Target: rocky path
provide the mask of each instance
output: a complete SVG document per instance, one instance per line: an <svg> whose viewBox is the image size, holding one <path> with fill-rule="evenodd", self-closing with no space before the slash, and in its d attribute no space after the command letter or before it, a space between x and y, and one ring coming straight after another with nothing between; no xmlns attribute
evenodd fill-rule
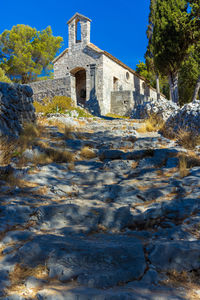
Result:
<svg viewBox="0 0 200 300"><path fill-rule="evenodd" d="M186 150L179 148L174 141L170 141L162 137L157 133L140 134L136 131L142 124L128 120L97 120L83 120L81 130L72 134L69 138L63 138L57 128L52 126L48 128L50 133L49 142L54 147L61 149L65 148L75 154L76 158L74 165L65 163L59 164L53 163L16 171L16 175L31 185L9 189L2 180L0 190L0 299L27 299L50 300L73 299L86 300L172 299L200 299L199 275L200 265L200 167L194 166L185 177L180 176L178 155ZM85 159L81 152L84 147L89 147L93 153L93 157Z"/></svg>

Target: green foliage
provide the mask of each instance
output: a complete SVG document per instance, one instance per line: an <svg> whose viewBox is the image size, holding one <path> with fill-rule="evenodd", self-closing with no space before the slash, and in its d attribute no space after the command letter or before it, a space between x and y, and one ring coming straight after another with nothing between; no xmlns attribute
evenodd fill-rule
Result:
<svg viewBox="0 0 200 300"><path fill-rule="evenodd" d="M156 88L156 85L155 74L152 69L151 71L150 68L148 71L147 65L143 62L139 61L139 64L136 65L136 72L142 76L149 82L152 87Z"/></svg>
<svg viewBox="0 0 200 300"><path fill-rule="evenodd" d="M146 64L146 63L139 61L139 64L136 65L136 72L145 78L149 83L152 87L156 88L156 75L153 68L148 68ZM159 81L160 79L160 89L163 94L169 99L169 89L168 78L165 76L160 76Z"/></svg>
<svg viewBox="0 0 200 300"><path fill-rule="evenodd" d="M181 103L186 102L186 97L191 100L191 91L194 86L193 82L196 77L195 62L190 59L186 63L186 59L188 55L188 49L200 41L200 0L150 0L150 6L149 23L147 31L147 35L149 42L145 56L147 69L150 72L157 74L166 81L166 75L169 79L172 100L178 103L178 73L181 67L181 76L180 81L181 86L179 89L181 97ZM191 84L184 85L183 81L187 78L189 80L186 73L190 67L191 80ZM161 87L162 93L167 94L163 90ZM165 82L164 87L167 88L167 84ZM162 86L161 81L160 84Z"/></svg>
<svg viewBox="0 0 200 300"><path fill-rule="evenodd" d="M129 117L125 116L123 116L111 113L106 114L106 117L108 117L116 119L129 119Z"/></svg>
<svg viewBox="0 0 200 300"><path fill-rule="evenodd" d="M187 11L187 0L157 0L156 6L155 19L155 24L153 32L152 41L153 52L154 58L154 63L159 72L164 75L168 75L175 72L179 70L183 61L187 54L189 46L194 43L194 37L192 29L189 15Z"/></svg>
<svg viewBox="0 0 200 300"><path fill-rule="evenodd" d="M35 102L34 101L34 106L36 110L36 113L40 113L38 112L44 113L44 115L46 115L50 113L66 113L70 115L71 115L71 111L76 111L78 114L78 118L81 117L91 117L91 115L85 110L79 107L75 107L73 102L71 98L64 96L55 96L51 101L47 98L44 98L42 102L43 103Z"/></svg>
<svg viewBox="0 0 200 300"><path fill-rule="evenodd" d="M54 75L53 72L50 72L48 76L38 76L36 79L36 81L42 81L47 80L54 79Z"/></svg>
<svg viewBox="0 0 200 300"><path fill-rule="evenodd" d="M184 61L181 67L179 75L179 84L180 104L182 105L184 104L192 101L193 94L196 84L198 78L200 74L200 42L199 44L190 48L188 57Z"/></svg>
<svg viewBox="0 0 200 300"><path fill-rule="evenodd" d="M37 114L39 112L41 112L45 114L54 113L58 112L61 113L65 113L66 111L67 110L72 109L73 105L71 98L64 96L55 96L51 101L47 98L44 98L42 102L43 103L35 102L34 101L34 106L36 110Z"/></svg>
<svg viewBox="0 0 200 300"><path fill-rule="evenodd" d="M0 69L0 82L4 82L11 83L11 81L5 74L4 70L1 68Z"/></svg>
<svg viewBox="0 0 200 300"><path fill-rule="evenodd" d="M50 26L42 31L38 31L34 28L27 25L17 25L13 26L11 30L5 30L0 36L0 67L3 68L7 76L8 76L17 82L26 83L36 78L44 69L47 73L52 67L50 63L53 59L56 53L61 46L62 38L60 37L54 37Z"/></svg>

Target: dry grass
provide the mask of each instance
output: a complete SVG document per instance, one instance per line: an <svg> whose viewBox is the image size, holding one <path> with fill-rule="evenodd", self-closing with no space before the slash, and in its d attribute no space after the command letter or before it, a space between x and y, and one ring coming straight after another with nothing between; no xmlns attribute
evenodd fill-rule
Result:
<svg viewBox="0 0 200 300"><path fill-rule="evenodd" d="M174 168L172 168L169 170L165 171L161 169L157 170L156 172L159 180L161 179L159 178L171 177L175 174L174 173L178 172L178 170L175 166Z"/></svg>
<svg viewBox="0 0 200 300"><path fill-rule="evenodd" d="M186 156L182 155L179 157L179 173L181 178L185 177L189 174L189 170L187 168L187 163Z"/></svg>
<svg viewBox="0 0 200 300"><path fill-rule="evenodd" d="M11 160L13 156L13 154L16 150L17 149L17 145L16 140L10 140L5 138L1 138L0 141L0 165L6 165L10 164Z"/></svg>
<svg viewBox="0 0 200 300"><path fill-rule="evenodd" d="M187 290L187 299L195 300L200 299L200 295L196 292L200 290L200 280L199 271L185 272L187 271L178 272L175 270L173 270L167 273L169 279L163 282L165 284L168 286L172 286L178 288L182 287L186 292Z"/></svg>
<svg viewBox="0 0 200 300"><path fill-rule="evenodd" d="M40 137L40 127L32 123L26 124L24 124L24 128L17 142L18 144L18 149L19 147L21 151L23 151L29 147L34 144L35 140Z"/></svg>
<svg viewBox="0 0 200 300"><path fill-rule="evenodd" d="M140 128L136 130L140 133L144 133L151 132L155 131L162 130L163 127L165 122L164 122L162 118L157 115L150 115L148 119L146 119Z"/></svg>
<svg viewBox="0 0 200 300"><path fill-rule="evenodd" d="M64 138L71 139L75 138L74 137L72 133L75 132L75 128L73 126L69 125L65 125L64 130L63 134L64 132Z"/></svg>
<svg viewBox="0 0 200 300"><path fill-rule="evenodd" d="M47 266L39 265L34 268L31 268L27 266L19 265L21 264L16 264L14 270L9 275L10 280L12 285L16 285L24 282L28 277L33 276L39 279L43 279L47 278L48 274L48 271L46 267Z"/></svg>
<svg viewBox="0 0 200 300"><path fill-rule="evenodd" d="M81 150L80 154L82 158L91 159L95 158L97 156L93 149L92 149L88 147L83 147Z"/></svg>
<svg viewBox="0 0 200 300"><path fill-rule="evenodd" d="M33 276L37 278L38 279L47 279L48 277L48 271L46 267L47 266L38 265L37 267L33 268L32 268L18 264L16 264L14 269L9 275L10 280L11 284L6 290L7 295L11 295L15 294L28 297L28 299L36 299L33 297L35 297L40 288L27 289L25 285L25 281L28 277Z"/></svg>
<svg viewBox="0 0 200 300"><path fill-rule="evenodd" d="M13 157L14 157L18 158L18 162L19 166L23 166L27 161L23 156L22 158L22 154L26 149L30 148L38 142L36 142L44 133L44 129L45 131L44 125L40 124L36 124L30 123L28 124L24 124L24 128L18 139L9 140L7 139L1 139L0 142L0 164L3 165L8 165L11 161Z"/></svg>
<svg viewBox="0 0 200 300"><path fill-rule="evenodd" d="M44 141L44 138L50 137L46 127L48 121L44 118L40 118L38 124L25 124L22 132L18 140L10 140L2 139L0 145L0 165L7 165L11 162L12 158L16 157L16 163L18 167L22 167L30 162L34 165L41 164L48 164L52 162L74 162L74 156L71 152L64 150L56 149L49 147L49 143ZM23 156L23 152L27 149L31 149L35 146L37 146L44 152L39 155L35 155L34 157L29 159ZM57 122L56 124L59 128L64 134L69 136L69 132L71 132L73 128L67 128L62 122ZM11 183L15 180L10 180Z"/></svg>
<svg viewBox="0 0 200 300"><path fill-rule="evenodd" d="M135 161L133 161L131 165L132 168L134 169L138 166L139 162Z"/></svg>
<svg viewBox="0 0 200 300"><path fill-rule="evenodd" d="M67 162L70 163L74 161L74 154L66 150L63 150L51 148L47 148L45 152L49 160L49 162L63 163Z"/></svg>
<svg viewBox="0 0 200 300"><path fill-rule="evenodd" d="M193 149L198 145L200 145L200 135L194 135L194 133L185 131L184 130L180 130L177 135L177 140L179 144L180 145L187 149Z"/></svg>
<svg viewBox="0 0 200 300"><path fill-rule="evenodd" d="M194 152L190 150L186 153L182 153L178 154L179 162L179 167L178 169L181 177L184 177L188 175L189 173L190 168L197 167L195 166L200 166L200 156Z"/></svg>
<svg viewBox="0 0 200 300"><path fill-rule="evenodd" d="M38 186L38 184L21 179L18 177L13 176L13 174L9 174L11 175L8 175L3 178L0 178L6 181L5 182L9 185L7 186L14 187L16 186L22 189L25 188L32 188Z"/></svg>

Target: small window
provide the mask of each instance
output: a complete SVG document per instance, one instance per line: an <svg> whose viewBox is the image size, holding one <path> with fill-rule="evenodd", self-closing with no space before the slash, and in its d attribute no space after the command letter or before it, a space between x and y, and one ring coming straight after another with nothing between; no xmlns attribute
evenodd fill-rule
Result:
<svg viewBox="0 0 200 300"><path fill-rule="evenodd" d="M130 76L129 72L126 72L126 79L129 80L130 78Z"/></svg>
<svg viewBox="0 0 200 300"><path fill-rule="evenodd" d="M113 78L113 89L114 91L118 91L118 78L114 77Z"/></svg>

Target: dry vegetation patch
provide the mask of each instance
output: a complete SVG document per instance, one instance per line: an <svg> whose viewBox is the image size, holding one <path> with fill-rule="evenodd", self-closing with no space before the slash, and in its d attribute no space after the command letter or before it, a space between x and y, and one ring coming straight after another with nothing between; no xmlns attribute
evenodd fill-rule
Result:
<svg viewBox="0 0 200 300"><path fill-rule="evenodd" d="M152 132L155 131L162 130L162 127L163 129L165 123L163 119L159 116L155 114L156 115L150 115L148 119L146 119L140 128L136 130L140 133Z"/></svg>
<svg viewBox="0 0 200 300"><path fill-rule="evenodd" d="M35 297L40 288L33 288L29 289L25 287L25 282L27 278L32 276L38 279L47 279L48 277L48 271L46 267L47 266L39 265L34 268L31 268L27 266L16 264L14 269L9 275L10 280L11 284L6 290L7 295L11 295L15 294L28 297L28 299L36 299L33 297Z"/></svg>
<svg viewBox="0 0 200 300"><path fill-rule="evenodd" d="M195 135L194 133L182 130L179 130L179 131L176 138L177 138L178 143L182 146L187 149L193 149L197 146L200 145L200 135Z"/></svg>
<svg viewBox="0 0 200 300"><path fill-rule="evenodd" d="M95 158L97 156L94 150L86 146L82 148L80 154L82 158L91 159Z"/></svg>
<svg viewBox="0 0 200 300"><path fill-rule="evenodd" d="M200 293L196 293L200 291L200 277L199 270L196 270L189 272L184 271L180 272L175 271L177 270L173 270L167 273L168 279L163 282L165 284L168 286L170 286L178 288L182 287L183 289L187 291L188 299L195 300L200 299Z"/></svg>

